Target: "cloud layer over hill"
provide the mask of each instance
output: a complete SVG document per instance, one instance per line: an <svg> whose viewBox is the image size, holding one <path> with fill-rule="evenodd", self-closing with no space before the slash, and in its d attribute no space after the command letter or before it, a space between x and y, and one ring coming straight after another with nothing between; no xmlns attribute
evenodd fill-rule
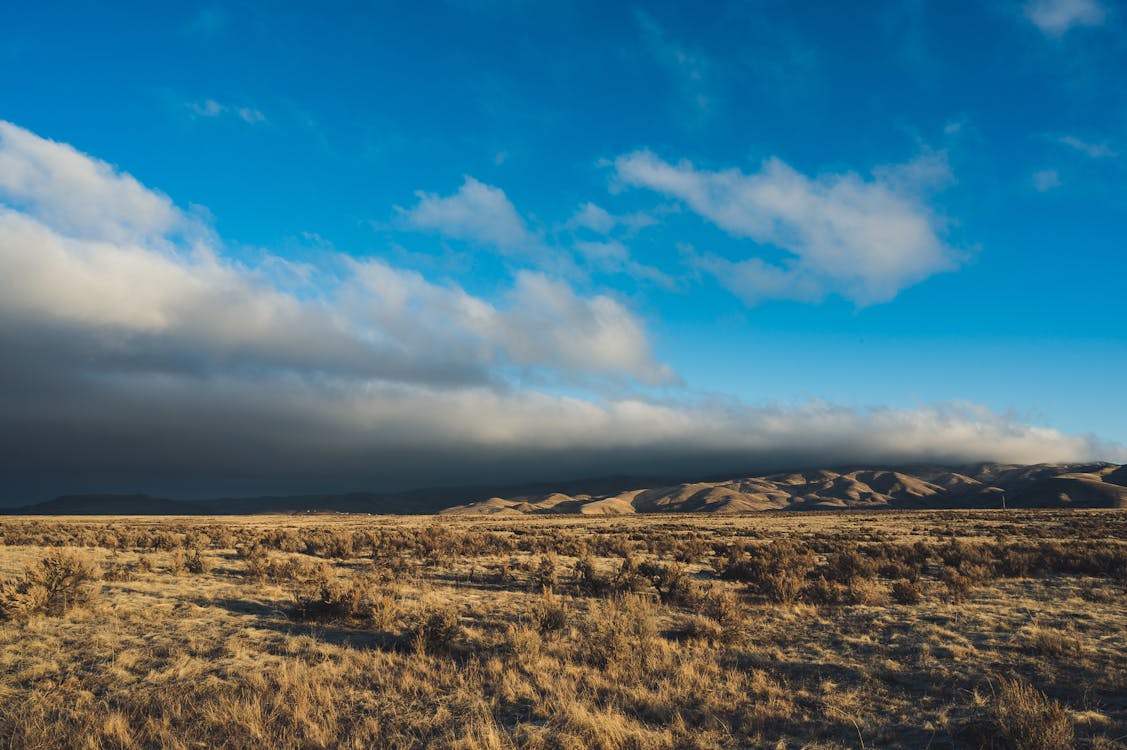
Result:
<svg viewBox="0 0 1127 750"><path fill-rule="evenodd" d="M1 500L11 505L65 492L143 489L176 495L317 490L480 481L502 473L511 480L674 469L707 471L871 461L1068 461L1123 457L1122 448L1029 425L973 405L854 409L816 401L795 406L753 405L693 394L654 352L645 321L621 298L575 288L568 280L534 268L517 268L495 295L472 294L451 280L435 280L380 260L338 256L314 269L269 253L252 263L234 258L206 223L107 163L8 123L0 123L0 397L0 471L7 479ZM413 220L423 222L451 208L426 194ZM481 200L497 198L480 184L466 182Z"/></svg>

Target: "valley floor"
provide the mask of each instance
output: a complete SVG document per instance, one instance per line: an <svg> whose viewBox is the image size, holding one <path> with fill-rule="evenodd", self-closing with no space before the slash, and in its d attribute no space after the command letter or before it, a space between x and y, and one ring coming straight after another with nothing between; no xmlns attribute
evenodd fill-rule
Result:
<svg viewBox="0 0 1127 750"><path fill-rule="evenodd" d="M110 747L770 748L1127 747L1127 512L1074 510L629 516L621 518L290 516L190 518L0 518L0 699L0 746L13 748Z"/></svg>

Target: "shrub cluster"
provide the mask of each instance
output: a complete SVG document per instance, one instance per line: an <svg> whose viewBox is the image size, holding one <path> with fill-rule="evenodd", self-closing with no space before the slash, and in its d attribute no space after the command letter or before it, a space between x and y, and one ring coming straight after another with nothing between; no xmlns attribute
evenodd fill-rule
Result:
<svg viewBox="0 0 1127 750"><path fill-rule="evenodd" d="M294 603L289 612L293 619L301 621L332 622L362 626L370 626L387 631L394 625L400 609L398 597L394 591L381 586L373 575L361 575L346 579L340 578L327 568L321 568L314 579L306 583L294 594Z"/></svg>
<svg viewBox="0 0 1127 750"><path fill-rule="evenodd" d="M89 584L100 577L99 567L74 551L60 550L49 554L27 567L22 577L0 583L0 620L25 618L38 614L58 616L74 608L87 604L93 595Z"/></svg>
<svg viewBox="0 0 1127 750"><path fill-rule="evenodd" d="M1075 747L1073 722L1062 706L1028 683L1018 679L1001 678L995 686L982 714L960 727L959 738L985 750L1070 750Z"/></svg>

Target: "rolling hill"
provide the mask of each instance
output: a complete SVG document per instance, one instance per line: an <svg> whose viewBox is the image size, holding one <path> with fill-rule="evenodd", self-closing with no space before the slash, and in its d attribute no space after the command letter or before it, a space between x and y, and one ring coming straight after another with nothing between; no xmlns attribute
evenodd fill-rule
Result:
<svg viewBox="0 0 1127 750"><path fill-rule="evenodd" d="M802 471L707 482L694 482L636 488L617 493L523 495L492 498L443 510L447 514L540 514L571 513L609 515L636 513L684 512L734 513L779 510L846 509L913 509L1029 507L1104 507L1127 508L1127 467L1101 463L1077 465L1043 464L1026 466L987 464L958 468L923 467L888 469L874 468Z"/></svg>
<svg viewBox="0 0 1127 750"><path fill-rule="evenodd" d="M731 513L847 509L916 509L1024 507L1082 507L1127 508L1127 467L1104 463L1015 465L986 463L962 467L861 467L808 470L712 480L682 482L665 478L617 476L567 482L491 487L428 488L401 492L177 500L142 495L66 495L40 504L0 510L4 514L47 515L233 515L267 513L335 512L385 514L513 515L532 514L617 515L639 513Z"/></svg>

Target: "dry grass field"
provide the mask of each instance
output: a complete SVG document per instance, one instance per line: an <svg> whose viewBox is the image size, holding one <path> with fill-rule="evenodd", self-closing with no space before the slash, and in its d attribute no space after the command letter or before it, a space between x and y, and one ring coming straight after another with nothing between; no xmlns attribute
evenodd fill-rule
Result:
<svg viewBox="0 0 1127 750"><path fill-rule="evenodd" d="M300 516L197 518L4 518L0 529L0 745L12 748L321 748L432 747L445 748L1006 748L1127 747L1127 513L1120 511L917 512L535 518Z"/></svg>

